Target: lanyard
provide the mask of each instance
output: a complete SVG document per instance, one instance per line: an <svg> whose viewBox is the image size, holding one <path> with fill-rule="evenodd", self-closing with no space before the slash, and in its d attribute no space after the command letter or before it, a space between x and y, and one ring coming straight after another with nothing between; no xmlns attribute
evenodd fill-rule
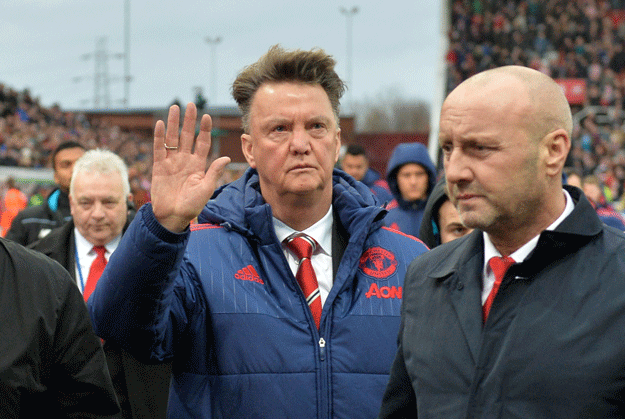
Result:
<svg viewBox="0 0 625 419"><path fill-rule="evenodd" d="M78 273L80 284L80 288L82 293L84 290L84 281L82 273L81 265L80 265L76 242L75 245L75 262Z"/></svg>

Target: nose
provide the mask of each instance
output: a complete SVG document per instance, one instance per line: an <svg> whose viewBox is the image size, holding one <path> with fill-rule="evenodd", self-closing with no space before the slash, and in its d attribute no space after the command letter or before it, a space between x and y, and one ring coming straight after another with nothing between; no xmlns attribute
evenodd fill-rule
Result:
<svg viewBox="0 0 625 419"><path fill-rule="evenodd" d="M91 215L94 218L99 219L104 218L105 214L104 207L102 203L98 201L95 201L93 209Z"/></svg>
<svg viewBox="0 0 625 419"><path fill-rule="evenodd" d="M310 151L310 140L309 135L307 131L304 127L297 127L293 129L293 134L291 140L291 149L294 153L299 154L305 154Z"/></svg>
<svg viewBox="0 0 625 419"><path fill-rule="evenodd" d="M471 181L470 180L472 176L472 172L467 160L467 158L460 148L454 147L451 151L447 152L443 161L444 165L446 181L451 184Z"/></svg>

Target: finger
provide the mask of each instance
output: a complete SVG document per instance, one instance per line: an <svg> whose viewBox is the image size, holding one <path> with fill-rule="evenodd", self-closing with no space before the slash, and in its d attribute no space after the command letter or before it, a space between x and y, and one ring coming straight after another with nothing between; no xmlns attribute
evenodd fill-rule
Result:
<svg viewBox="0 0 625 419"><path fill-rule="evenodd" d="M211 144L211 139L212 121L211 117L207 114L202 116L200 124L200 131L197 138L195 146L195 153L200 157L204 159L208 156L210 150Z"/></svg>
<svg viewBox="0 0 625 419"><path fill-rule="evenodd" d="M222 175L227 165L230 163L231 159L228 157L220 157L211 163L208 169L204 178L204 182L214 191L217 182Z"/></svg>
<svg viewBox="0 0 625 419"><path fill-rule="evenodd" d="M163 143L163 149L165 149L165 144L169 147L177 147L178 145L179 130L180 108L176 105L172 105L169 110L166 131L165 139Z"/></svg>
<svg viewBox="0 0 625 419"><path fill-rule="evenodd" d="M197 110L195 104L191 102L187 104L182 129L180 135L180 142L178 145L180 150L190 153L193 146L195 135L195 129L197 117Z"/></svg>
<svg viewBox="0 0 625 419"><path fill-rule="evenodd" d="M165 126L164 121L160 120L155 124L154 135L153 149L154 157L154 161L159 161L165 158L166 154L164 146L165 136Z"/></svg>

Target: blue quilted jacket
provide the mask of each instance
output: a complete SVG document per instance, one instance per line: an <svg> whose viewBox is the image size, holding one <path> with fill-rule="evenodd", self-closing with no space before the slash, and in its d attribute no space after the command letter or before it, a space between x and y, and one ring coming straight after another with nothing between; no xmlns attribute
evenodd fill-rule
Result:
<svg viewBox="0 0 625 419"><path fill-rule="evenodd" d="M117 341L136 356L157 361L173 359L173 374L169 405L169 418L373 418L377 414L396 348L404 274L411 260L427 248L418 240L381 227L385 211L379 207L367 187L335 171L333 201L335 219L348 233L349 239L330 293L323 307L320 330L316 328L304 297L289 267L273 229L271 208L261 199L257 171L250 169L238 180L218 190L191 230L180 234L171 233L158 224L148 203L139 211L110 260L96 290L88 302L98 336Z"/></svg>

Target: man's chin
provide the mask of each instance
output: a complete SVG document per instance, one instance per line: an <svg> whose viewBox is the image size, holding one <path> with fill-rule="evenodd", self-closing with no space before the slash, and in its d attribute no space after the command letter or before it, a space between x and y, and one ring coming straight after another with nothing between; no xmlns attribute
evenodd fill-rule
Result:
<svg viewBox="0 0 625 419"><path fill-rule="evenodd" d="M102 234L104 233L95 233L97 234L92 234L89 240L91 242L95 244L93 245L104 245L110 241L111 240L110 235L110 233Z"/></svg>
<svg viewBox="0 0 625 419"><path fill-rule="evenodd" d="M478 213L475 211L468 211L460 213L460 218L463 225L469 228L484 230L485 226L489 225L488 221L483 215Z"/></svg>
<svg viewBox="0 0 625 419"><path fill-rule="evenodd" d="M302 179L298 182L294 182L293 184L289 185L288 190L292 193L300 195L305 195L322 189L322 186L318 179L308 178L306 179Z"/></svg>

